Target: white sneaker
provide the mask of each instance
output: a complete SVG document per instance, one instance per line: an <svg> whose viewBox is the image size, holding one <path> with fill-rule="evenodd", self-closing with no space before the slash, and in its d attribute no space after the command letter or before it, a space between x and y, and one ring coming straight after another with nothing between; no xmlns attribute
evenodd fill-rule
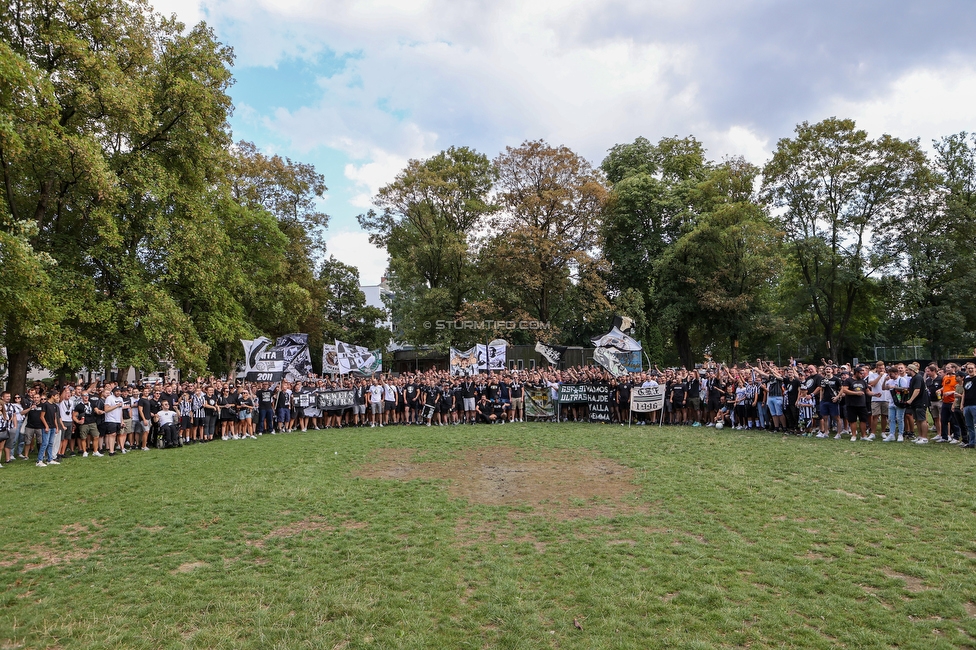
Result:
<svg viewBox="0 0 976 650"><path fill-rule="evenodd" d="M895 441L895 437L891 434L890 434L882 438L882 442L891 442Z"/></svg>
<svg viewBox="0 0 976 650"><path fill-rule="evenodd" d="M380 427L382 428L384 426L383 423L380 423L379 426Z"/></svg>
<svg viewBox="0 0 976 650"><path fill-rule="evenodd" d="M49 460L51 461L47 461L47 465L60 465L60 462L56 460Z"/></svg>
<svg viewBox="0 0 976 650"><path fill-rule="evenodd" d="M127 449L123 446L120 451L122 454L126 454L127 453Z"/></svg>
<svg viewBox="0 0 976 650"><path fill-rule="evenodd" d="M42 461L38 461L36 464L37 467L46 467L46 463L45 463Z"/></svg>
<svg viewBox="0 0 976 650"><path fill-rule="evenodd" d="M856 442L858 438L857 437L856 435L852 435L850 439L851 442Z"/></svg>
<svg viewBox="0 0 976 650"><path fill-rule="evenodd" d="M149 451L149 448L147 447L142 447L141 450L144 451Z"/></svg>
<svg viewBox="0 0 976 650"><path fill-rule="evenodd" d="M862 438L862 440L870 441L874 441L876 439L876 435L873 433L866 438Z"/></svg>
<svg viewBox="0 0 976 650"><path fill-rule="evenodd" d="M931 439L932 444L933 443L944 443L948 441L944 438L940 436Z"/></svg>
<svg viewBox="0 0 976 650"><path fill-rule="evenodd" d="M84 451L82 455L83 458L87 458L89 455L87 451Z"/></svg>
<svg viewBox="0 0 976 650"><path fill-rule="evenodd" d="M898 435L897 440L897 442L904 442L904 436L902 435Z"/></svg>
<svg viewBox="0 0 976 650"><path fill-rule="evenodd" d="M844 435L838 432L834 437L834 439L838 440L842 438L843 436Z"/></svg>
<svg viewBox="0 0 976 650"><path fill-rule="evenodd" d="M821 439L827 438L830 437L826 434L822 432L820 432L814 437Z"/></svg>
<svg viewBox="0 0 976 650"><path fill-rule="evenodd" d="M959 442L959 440L955 438L949 438L948 443L949 444L958 444Z"/></svg>
<svg viewBox="0 0 976 650"><path fill-rule="evenodd" d="M102 457L103 455L103 454L97 451L96 451L92 453L92 456L97 457Z"/></svg>
<svg viewBox="0 0 976 650"><path fill-rule="evenodd" d="M926 438L920 438L915 441L915 444L926 444L930 441Z"/></svg>

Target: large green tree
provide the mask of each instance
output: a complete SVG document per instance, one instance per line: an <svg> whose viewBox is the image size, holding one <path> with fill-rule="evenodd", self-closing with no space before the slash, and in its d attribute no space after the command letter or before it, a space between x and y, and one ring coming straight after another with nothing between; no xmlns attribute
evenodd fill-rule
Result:
<svg viewBox="0 0 976 650"><path fill-rule="evenodd" d="M5 266L7 299L3 308L2 336L9 355L11 387L21 389L31 362L67 371L116 365L155 369L160 360L170 360L186 371L201 372L208 366L230 372L240 354L238 338L260 333L279 334L287 330L323 331L324 289L313 268L327 217L315 207L326 186L311 166L263 154L246 142L232 148L229 125L232 54L203 23L191 28L154 13L144 0L21 0L0 5L0 197L0 245L15 263Z"/></svg>
<svg viewBox="0 0 976 650"><path fill-rule="evenodd" d="M499 286L507 287L509 304L502 310L510 314L524 315L563 330L572 330L589 313L608 311L598 249L598 234L607 191L603 175L580 156L565 146L553 146L543 141L528 141L515 148L509 147L494 160L499 173L497 197L504 209L493 220L493 233L486 245L491 254L485 257L488 296Z"/></svg>
<svg viewBox="0 0 976 650"><path fill-rule="evenodd" d="M227 143L231 54L203 24L186 31L179 23L153 14L146 3L111 0L54 1L36 0L4 4L0 10L0 37L10 46L0 51L7 63L28 71L35 81L18 97L5 121L24 145L19 149L3 147L4 198L12 221L33 221L29 245L55 259L49 275L56 289L51 294L69 334L56 344L67 366L101 367L115 362L149 366L157 359L170 358L185 367L201 367L206 350L191 321L169 290L200 270L179 262L179 254L198 242L204 248L187 254L202 261L215 257L215 243L202 234L210 229L210 195ZM16 389L23 381L29 363L51 354L46 342L31 337L25 314L9 313L3 332L11 362L11 382Z"/></svg>
<svg viewBox="0 0 976 650"><path fill-rule="evenodd" d="M885 135L873 140L851 120L830 118L815 124L804 122L796 127L795 137L781 139L772 158L763 169L763 196L777 211L777 222L783 230L791 260L799 271L799 291L815 316L820 338L820 353L832 358L847 358L854 350L850 337L850 327L858 305L863 302L872 275L893 265L892 251L886 247L898 222L905 214L913 192L922 182L921 177L926 174L926 160L916 141L904 141Z"/></svg>
<svg viewBox="0 0 976 650"><path fill-rule="evenodd" d="M732 159L715 166L693 192L694 218L687 222L682 235L656 261L654 268L657 283L655 297L661 307L662 320L680 320L682 315L668 313L672 305L681 305L691 316L691 324L704 349L716 345L718 357L738 361L740 340L748 334L768 329L769 298L776 278L783 268L778 229L771 223L764 209L756 202L752 188L760 170L740 159ZM694 359L681 356L682 363L690 367Z"/></svg>
<svg viewBox="0 0 976 650"><path fill-rule="evenodd" d="M330 256L322 265L319 274L319 280L324 286L327 297L324 306L325 340L337 339L374 349L382 349L390 342L391 332L381 325L387 320L387 311L383 309L367 305L365 295L361 288L358 268L343 263Z"/></svg>
<svg viewBox="0 0 976 650"><path fill-rule="evenodd" d="M472 250L474 240L486 217L497 209L488 198L496 177L496 171L487 157L467 147L452 147L426 160L411 160L391 183L381 188L374 200L381 212L370 211L359 217L360 225L369 232L371 242L386 249L390 257L388 280L393 293L392 306L398 339L417 344L452 343L451 330L438 330L424 324L454 319L479 283Z"/></svg>
<svg viewBox="0 0 976 650"><path fill-rule="evenodd" d="M889 329L897 333L896 345L919 339L925 340L931 358L938 360L972 346L976 320L976 251L973 246L976 236L976 137L960 133L935 141L932 173L920 176L904 212L896 221L891 240L896 261L896 273L889 283L897 302Z"/></svg>

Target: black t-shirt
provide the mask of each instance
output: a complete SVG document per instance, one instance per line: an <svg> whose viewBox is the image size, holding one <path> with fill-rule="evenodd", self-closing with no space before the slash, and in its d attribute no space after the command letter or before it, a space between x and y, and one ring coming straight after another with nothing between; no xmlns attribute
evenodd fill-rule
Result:
<svg viewBox="0 0 976 650"><path fill-rule="evenodd" d="M32 406L27 412L26 419L26 427L37 429L41 429L43 425L41 418L42 409L40 405L36 407Z"/></svg>
<svg viewBox="0 0 976 650"><path fill-rule="evenodd" d="M498 383L492 382L487 385L486 391L486 395L489 401L492 401L498 398L499 392L499 388Z"/></svg>
<svg viewBox="0 0 976 650"><path fill-rule="evenodd" d="M278 409L286 409L290 408L291 401L290 400L290 395L286 391L282 390L278 392L275 406L277 410Z"/></svg>
<svg viewBox="0 0 976 650"><path fill-rule="evenodd" d="M687 394L688 399L696 399L700 398L701 387L701 383L699 379L692 379L686 382Z"/></svg>
<svg viewBox="0 0 976 650"><path fill-rule="evenodd" d="M617 396L619 404L628 404L630 400L632 385L626 382L624 382L617 385Z"/></svg>
<svg viewBox="0 0 976 650"><path fill-rule="evenodd" d="M42 406L42 410L49 429L54 429L60 417L58 405L56 403L44 402Z"/></svg>
<svg viewBox="0 0 976 650"><path fill-rule="evenodd" d="M972 406L976 406L976 377L971 376L967 376L962 379L964 405L967 407Z"/></svg>
<svg viewBox="0 0 976 650"><path fill-rule="evenodd" d="M840 390L841 385L841 381L837 376L827 377L820 377L818 374L819 380L819 387L821 388L820 399L822 401L828 402L833 400Z"/></svg>
<svg viewBox="0 0 976 650"><path fill-rule="evenodd" d="M797 402L798 396L798 392L801 382L797 379L792 379L785 383L785 393L788 405L792 406Z"/></svg>
<svg viewBox="0 0 976 650"><path fill-rule="evenodd" d="M272 400L273 394L271 390L263 389L256 392L259 408L264 410L268 410L272 409Z"/></svg>
<svg viewBox="0 0 976 650"><path fill-rule="evenodd" d="M716 402L720 401L725 395L725 387L722 381L716 378L716 379L710 381L709 386L709 397Z"/></svg>
<svg viewBox="0 0 976 650"><path fill-rule="evenodd" d="M773 377L770 377L766 382L765 386L769 396L772 397L783 397L783 383L781 379Z"/></svg>
<svg viewBox="0 0 976 650"><path fill-rule="evenodd" d="M464 381L461 386L462 390L462 398L472 399L475 397L476 391L474 382L470 381Z"/></svg>
<svg viewBox="0 0 976 650"><path fill-rule="evenodd" d="M511 391L510 386L507 382L502 382L499 386L499 395L500 399L505 400L511 400Z"/></svg>
<svg viewBox="0 0 976 650"><path fill-rule="evenodd" d="M523 398L523 385L517 382L513 382L511 385L511 399L519 399Z"/></svg>
<svg viewBox="0 0 976 650"><path fill-rule="evenodd" d="M867 380L854 377L851 377L844 382L844 385L849 391L846 396L846 403L848 407L857 408L867 407L866 396L866 392L868 388Z"/></svg>
<svg viewBox="0 0 976 650"><path fill-rule="evenodd" d="M75 406L74 411L84 423L82 424L95 424L97 421L93 406L90 399L88 403L81 401Z"/></svg>
<svg viewBox="0 0 976 650"><path fill-rule="evenodd" d="M104 400L100 398L96 397L90 397L89 402L93 409L102 410L105 408ZM100 424L104 422L105 418L104 413L95 413L95 422Z"/></svg>
<svg viewBox="0 0 976 650"><path fill-rule="evenodd" d="M146 420L151 419L152 413L153 415L151 400L148 398L140 398L137 402L139 409Z"/></svg>
<svg viewBox="0 0 976 650"><path fill-rule="evenodd" d="M675 382L672 388L672 400L674 404L679 406L683 404L687 388L685 382Z"/></svg>
<svg viewBox="0 0 976 650"><path fill-rule="evenodd" d="M908 395L909 399L917 389L919 393L913 401L909 402L910 408L921 408L927 406L928 402L928 394L925 386L923 377L920 373L916 373L910 380Z"/></svg>

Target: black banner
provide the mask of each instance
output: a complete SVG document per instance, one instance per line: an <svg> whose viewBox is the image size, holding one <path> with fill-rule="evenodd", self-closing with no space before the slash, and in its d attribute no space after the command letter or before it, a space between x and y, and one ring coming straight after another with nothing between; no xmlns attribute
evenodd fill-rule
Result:
<svg viewBox="0 0 976 650"><path fill-rule="evenodd" d="M354 404L354 391L350 389L341 390L321 391L316 394L316 404L319 409L325 411L334 411L352 407Z"/></svg>
<svg viewBox="0 0 976 650"><path fill-rule="evenodd" d="M589 419L590 422L610 422L611 418L610 407L611 390L609 385L605 384L596 384L586 386L587 399Z"/></svg>
<svg viewBox="0 0 976 650"><path fill-rule="evenodd" d="M565 384L559 385L559 404L588 403L587 385Z"/></svg>

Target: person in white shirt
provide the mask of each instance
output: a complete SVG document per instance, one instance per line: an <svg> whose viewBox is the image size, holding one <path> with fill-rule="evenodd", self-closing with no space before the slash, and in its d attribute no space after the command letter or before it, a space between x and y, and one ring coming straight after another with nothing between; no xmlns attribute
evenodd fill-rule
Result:
<svg viewBox="0 0 976 650"><path fill-rule="evenodd" d="M110 393L104 397L104 406L102 410L104 413L104 424L106 444L110 456L114 456L117 435L121 432L122 426L122 409L125 403L120 395L121 391L120 386L115 386ZM124 442L120 441L120 446L122 453L125 453Z"/></svg>
<svg viewBox="0 0 976 650"><path fill-rule="evenodd" d="M887 431L888 412L890 401L890 392L884 388L888 378L884 361L878 361L873 369L869 372L867 380L871 392L882 394L872 397L870 404L870 434L875 434L880 419L882 432Z"/></svg>
<svg viewBox="0 0 976 650"><path fill-rule="evenodd" d="M379 385L378 380L374 378L369 388L370 402L370 426L375 427L377 422L381 428L383 424L382 414L383 416L383 387Z"/></svg>
<svg viewBox="0 0 976 650"><path fill-rule="evenodd" d="M59 414L62 424L62 435L59 448L57 451L59 458L63 458L67 452L70 445L73 452L77 447L77 443L74 434L74 423L72 417L72 412L79 400L75 393L70 387L66 387L62 392L60 401L58 402Z"/></svg>
<svg viewBox="0 0 976 650"><path fill-rule="evenodd" d="M161 409L152 417L159 423L159 431L163 438L164 446L168 448L179 446L178 435L176 424L177 412L172 410L167 400L161 401Z"/></svg>
<svg viewBox="0 0 976 650"><path fill-rule="evenodd" d="M387 424L395 423L395 418L396 412L395 408L397 396L397 388L390 384L388 380L385 380L383 385L384 419Z"/></svg>

